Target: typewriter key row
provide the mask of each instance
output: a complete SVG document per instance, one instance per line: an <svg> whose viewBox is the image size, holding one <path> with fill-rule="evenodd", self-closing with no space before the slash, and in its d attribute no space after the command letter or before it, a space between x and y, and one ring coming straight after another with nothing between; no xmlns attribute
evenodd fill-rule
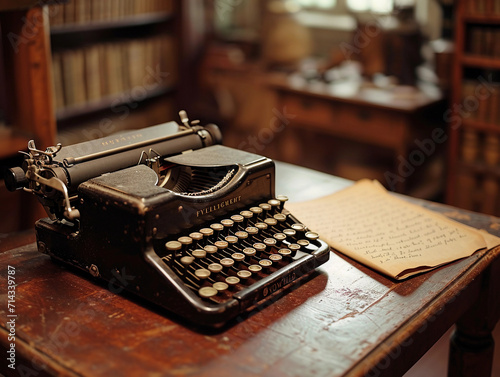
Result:
<svg viewBox="0 0 500 377"><path fill-rule="evenodd" d="M200 297L217 302L223 302L230 298L233 293L250 286L256 282L285 266L305 253L310 253L318 248L318 234L310 231L302 224L298 223L282 210L287 199L284 195L232 215L176 239L165 243L167 254L163 259L189 287L198 293Z"/></svg>

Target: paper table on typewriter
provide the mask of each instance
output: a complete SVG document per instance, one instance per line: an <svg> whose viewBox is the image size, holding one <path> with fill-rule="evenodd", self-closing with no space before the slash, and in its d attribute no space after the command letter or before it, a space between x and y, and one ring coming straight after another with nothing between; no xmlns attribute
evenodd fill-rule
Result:
<svg viewBox="0 0 500 377"><path fill-rule="evenodd" d="M136 131L65 147L58 146L49 148L45 151L37 150L33 142L29 143L23 167L11 168L5 179L9 190L22 189L36 194L50 217L38 220L35 226L39 250L57 260L78 268L107 281L119 282L121 276L127 276L125 289L190 321L204 325L219 325L244 312L262 300L267 300L277 291L309 273L329 258L329 247L288 212L284 207L286 197L274 195L274 164L270 159L219 145L222 136L215 125L200 126L189 124L184 116L182 125L172 122Z"/></svg>

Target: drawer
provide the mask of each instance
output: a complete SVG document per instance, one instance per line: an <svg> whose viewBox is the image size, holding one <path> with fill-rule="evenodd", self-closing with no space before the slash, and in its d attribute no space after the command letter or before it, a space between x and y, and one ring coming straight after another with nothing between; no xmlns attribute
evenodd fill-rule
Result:
<svg viewBox="0 0 500 377"><path fill-rule="evenodd" d="M280 106L285 108L290 120L289 127L304 128L318 130L329 134L375 145L392 148L400 147L402 142L406 139L406 133L411 121L409 115L388 109L373 108L362 104L356 104L344 103L337 101L291 94L281 94L280 101Z"/></svg>

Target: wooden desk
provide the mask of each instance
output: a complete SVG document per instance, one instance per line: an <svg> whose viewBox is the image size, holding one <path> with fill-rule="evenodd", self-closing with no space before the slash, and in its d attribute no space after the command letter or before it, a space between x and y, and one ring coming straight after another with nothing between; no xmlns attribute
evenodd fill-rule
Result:
<svg viewBox="0 0 500 377"><path fill-rule="evenodd" d="M292 290L274 302L240 318L219 331L200 331L185 325L171 314L159 312L119 295L54 263L31 244L0 254L0 292L7 292L7 265L15 266L16 289L16 374L6 367L6 350L8 346L7 307L5 294L0 304L0 347L3 357L0 363L1 371L9 376L42 376L54 374L64 376L298 376L400 376L427 351L451 325L458 321L458 335L452 348L450 376L488 376L492 346L491 331L500 314L500 248L487 252L479 252L470 257L403 282L396 283L333 251L329 261L307 280L293 286ZM293 200L308 199L332 192L348 185L349 181L284 164L278 164L278 193L288 193ZM468 223L500 234L500 219L471 213L444 206L418 202Z"/></svg>
<svg viewBox="0 0 500 377"><path fill-rule="evenodd" d="M281 76L270 76L268 83L277 96L277 109L288 115L287 130L276 139L281 158L290 163L310 166L339 175L347 174L346 177L355 179L363 177L348 176L353 170L362 169L362 174L368 171L392 190L408 194L411 181L418 174L406 174L412 169L420 171L433 159L441 154L443 139L438 142L432 139L434 130L439 130L443 125L443 114L445 110L445 100L439 97L432 97L421 92L403 88L388 90L360 87L355 83L338 83L330 85L321 83L307 84L293 84L293 80L286 79ZM360 155L364 154L364 160L345 164L342 160L352 147L357 147L355 155L358 160ZM421 142L426 139L430 139L433 147L423 151L415 142L416 138ZM431 194L425 197L430 197L444 187L444 180L439 187L428 188ZM388 156L384 162L376 162L377 158L384 150ZM399 175L399 179L386 179L385 171ZM345 150L337 149L334 145L341 147L346 140L353 142ZM344 141L333 144L329 136ZM410 161L411 169L404 166L403 160ZM434 182L427 180L426 185L432 186ZM413 180L414 187L419 179ZM313 156L309 151L315 151Z"/></svg>

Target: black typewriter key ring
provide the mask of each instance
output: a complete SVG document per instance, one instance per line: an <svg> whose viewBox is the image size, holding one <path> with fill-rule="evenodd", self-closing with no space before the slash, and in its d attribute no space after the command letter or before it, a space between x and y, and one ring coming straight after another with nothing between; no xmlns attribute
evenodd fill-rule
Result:
<svg viewBox="0 0 500 377"><path fill-rule="evenodd" d="M249 224L250 221L254 215L254 213L249 210L244 210L240 212L240 215L243 216L244 220L243 223L243 227L245 228L250 225Z"/></svg>
<svg viewBox="0 0 500 377"><path fill-rule="evenodd" d="M211 228L201 228L199 231L203 236L204 243L209 243L207 242L213 241L214 230Z"/></svg>
<svg viewBox="0 0 500 377"><path fill-rule="evenodd" d="M221 220L221 223L224 227L223 235L226 236L230 235L230 231L232 227L234 224L233 220L229 219L225 219Z"/></svg>
<svg viewBox="0 0 500 377"><path fill-rule="evenodd" d="M201 242L203 238L203 234L202 234L199 232L193 232L189 234L189 237L192 238L195 247L201 248L204 246Z"/></svg>
<svg viewBox="0 0 500 377"><path fill-rule="evenodd" d="M267 203L262 203L258 205L262 210L262 217L260 218L266 219L270 213L271 209L271 205Z"/></svg>
<svg viewBox="0 0 500 377"><path fill-rule="evenodd" d="M178 242L180 242L182 246L181 253L181 255L185 256L189 254L189 248L193 242L193 239L190 237L186 236L182 236L178 238Z"/></svg>
<svg viewBox="0 0 500 377"><path fill-rule="evenodd" d="M296 243L293 243L289 245L288 248L291 252L291 256L292 258L296 256L298 250L299 251L301 247L301 246Z"/></svg>
<svg viewBox="0 0 500 377"><path fill-rule="evenodd" d="M225 278L225 282L228 284L229 288L230 289L234 289L234 287L240 283L240 278L239 278L236 276L229 276Z"/></svg>
<svg viewBox="0 0 500 377"><path fill-rule="evenodd" d="M280 201L276 199L269 199L267 203L271 206L270 213L274 214L278 213L280 204Z"/></svg>
<svg viewBox="0 0 500 377"><path fill-rule="evenodd" d="M287 196L283 195L279 195L275 197L280 203L279 207L279 211L281 212L283 211L285 202L287 202L289 198Z"/></svg>
<svg viewBox="0 0 500 377"><path fill-rule="evenodd" d="M244 229L243 223L245 218L240 214L236 214L231 216L231 220L234 222L235 228L239 230Z"/></svg>
<svg viewBox="0 0 500 377"><path fill-rule="evenodd" d="M265 273L269 273L270 269L272 265L272 261L268 259L263 259L259 261L259 265L263 268L262 269Z"/></svg>
<svg viewBox="0 0 500 377"><path fill-rule="evenodd" d="M249 210L254 214L255 218L255 222L259 222L258 221L263 219L262 215L263 211L262 208L258 207L251 207Z"/></svg>
<svg viewBox="0 0 500 377"><path fill-rule="evenodd" d="M215 241L219 239L220 234L223 232L224 228L224 227L222 224L218 223L214 223L210 225L210 227L213 231L214 232L214 236L213 238Z"/></svg>
<svg viewBox="0 0 500 377"><path fill-rule="evenodd" d="M278 250L279 255L280 255L286 260L291 259L292 257L292 251L290 249L286 248L282 248Z"/></svg>
<svg viewBox="0 0 500 377"><path fill-rule="evenodd" d="M276 241L276 247L281 247L281 246L287 237L285 233L277 233L273 236Z"/></svg>
<svg viewBox="0 0 500 377"><path fill-rule="evenodd" d="M168 260L172 261L175 257L178 257L182 249L182 244L178 241L167 241L165 245L166 249L171 256L172 257Z"/></svg>
<svg viewBox="0 0 500 377"><path fill-rule="evenodd" d="M198 292L200 297L207 299L217 295L218 291L213 287L206 286L201 288L200 288Z"/></svg>

